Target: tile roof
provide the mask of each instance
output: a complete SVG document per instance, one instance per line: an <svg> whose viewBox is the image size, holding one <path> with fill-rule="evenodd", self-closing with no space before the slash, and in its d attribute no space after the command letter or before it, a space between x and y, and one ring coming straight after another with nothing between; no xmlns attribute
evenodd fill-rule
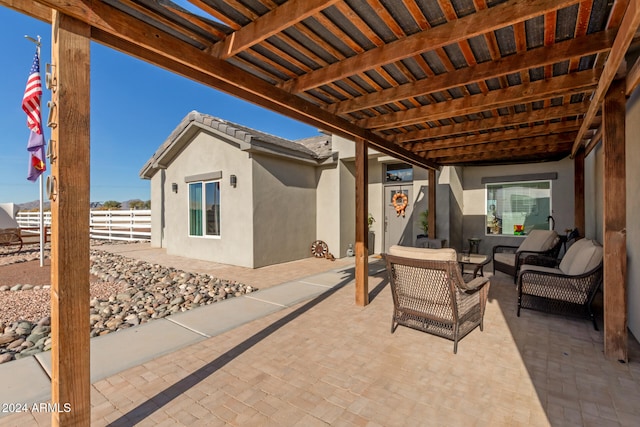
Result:
<svg viewBox="0 0 640 427"><path fill-rule="evenodd" d="M148 178L156 172L152 172L166 155L171 160L176 151L174 147L180 143L184 144L190 141L181 141L183 137L194 125L204 130L212 130L226 135L239 142L243 142L253 147L260 147L268 150L275 154L279 153L285 155L307 160L314 160L320 162L331 156L331 136L324 134L295 141L289 140L216 117L198 112L194 110L187 114L141 169L140 176Z"/></svg>

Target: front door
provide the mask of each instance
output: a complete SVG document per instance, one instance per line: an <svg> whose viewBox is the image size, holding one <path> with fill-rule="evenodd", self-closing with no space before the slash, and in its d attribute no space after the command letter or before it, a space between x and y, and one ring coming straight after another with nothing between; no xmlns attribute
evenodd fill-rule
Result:
<svg viewBox="0 0 640 427"><path fill-rule="evenodd" d="M399 244L406 246L413 246L413 237L412 208L413 204L412 193L412 184L407 185L394 185L385 187L385 216L384 239L384 252L387 253L390 246ZM398 193L404 194L407 198L407 205L405 209L404 216L398 213L394 204L394 196ZM402 197L395 196L395 206L402 202Z"/></svg>

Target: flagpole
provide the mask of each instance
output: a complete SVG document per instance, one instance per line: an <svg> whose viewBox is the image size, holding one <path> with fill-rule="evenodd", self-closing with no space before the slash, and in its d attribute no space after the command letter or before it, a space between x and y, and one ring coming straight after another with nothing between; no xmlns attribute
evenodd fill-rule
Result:
<svg viewBox="0 0 640 427"><path fill-rule="evenodd" d="M39 220L40 228L40 267L44 267L44 247L46 239L44 221L43 196L44 190L43 177L40 173L39 180L39 212L40 216Z"/></svg>
<svg viewBox="0 0 640 427"><path fill-rule="evenodd" d="M40 173L39 178L39 239L40 249L39 253L40 261L40 267L44 267L44 248L45 240L44 211L43 201L44 187L42 173ZM37 40L25 34L26 39L36 44L36 47L38 59L40 58L41 38L38 34Z"/></svg>
<svg viewBox="0 0 640 427"><path fill-rule="evenodd" d="M39 222L40 228L39 232L40 238L40 267L44 267L44 246L46 239L45 233L44 218L44 210L43 195L44 191L43 176L42 172L39 176L39 210L40 218ZM37 37L37 50L38 58L40 58L41 39L39 35Z"/></svg>

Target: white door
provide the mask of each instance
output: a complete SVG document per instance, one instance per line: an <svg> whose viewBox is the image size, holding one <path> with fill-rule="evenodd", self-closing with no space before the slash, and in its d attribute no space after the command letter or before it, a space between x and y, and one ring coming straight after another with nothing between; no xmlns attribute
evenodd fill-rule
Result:
<svg viewBox="0 0 640 427"><path fill-rule="evenodd" d="M398 244L406 246L412 246L414 238L413 233L412 207L414 202L412 196L412 184L406 185L385 186L385 212L384 235L384 253L388 252L389 247ZM396 210L396 206L402 203L402 197L396 196L396 194L403 194L406 196L407 204L403 215ZM394 197L395 196L395 207L394 204Z"/></svg>

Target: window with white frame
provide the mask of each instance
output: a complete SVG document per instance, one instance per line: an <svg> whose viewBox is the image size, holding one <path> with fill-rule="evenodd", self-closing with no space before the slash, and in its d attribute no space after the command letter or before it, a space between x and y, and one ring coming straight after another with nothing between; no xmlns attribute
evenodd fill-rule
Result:
<svg viewBox="0 0 640 427"><path fill-rule="evenodd" d="M189 236L220 236L220 181L210 181L208 182L195 182L189 183Z"/></svg>
<svg viewBox="0 0 640 427"><path fill-rule="evenodd" d="M550 224L548 219L552 212L551 203L551 181L527 181L523 182L515 182L486 184L486 234L517 235L527 234L534 229L549 229Z"/></svg>

